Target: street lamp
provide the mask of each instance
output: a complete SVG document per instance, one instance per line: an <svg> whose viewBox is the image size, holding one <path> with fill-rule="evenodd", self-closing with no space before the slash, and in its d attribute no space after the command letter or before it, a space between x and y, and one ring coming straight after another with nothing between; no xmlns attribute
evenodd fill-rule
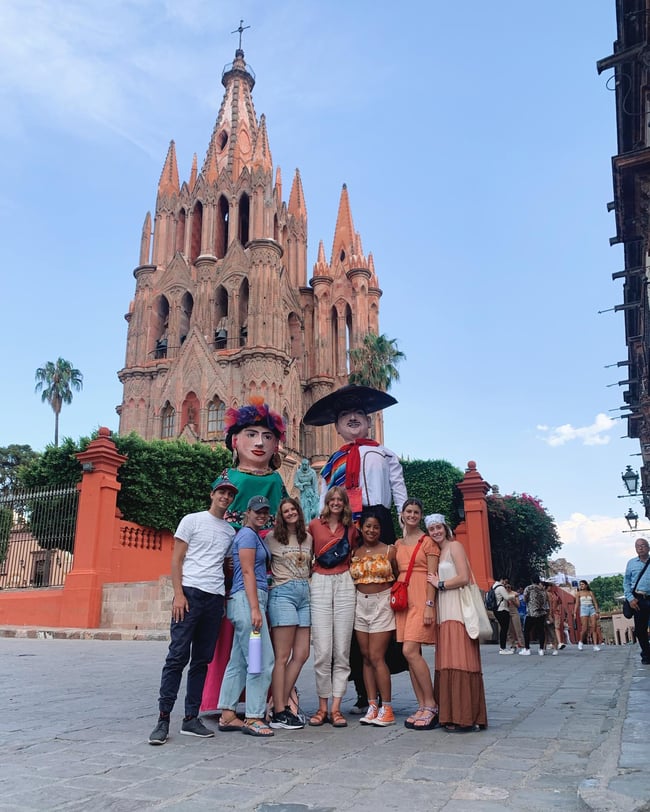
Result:
<svg viewBox="0 0 650 812"><path fill-rule="evenodd" d="M633 471L630 465L627 465L625 472L621 476L627 491L627 496L632 496L638 494L639 475L637 472Z"/></svg>
<svg viewBox="0 0 650 812"><path fill-rule="evenodd" d="M627 513L624 517L626 520L631 531L636 531L638 522L638 514L630 507Z"/></svg>

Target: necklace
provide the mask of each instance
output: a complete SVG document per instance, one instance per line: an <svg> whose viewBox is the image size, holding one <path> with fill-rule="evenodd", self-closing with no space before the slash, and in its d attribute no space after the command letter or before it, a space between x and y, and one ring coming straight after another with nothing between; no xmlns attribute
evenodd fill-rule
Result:
<svg viewBox="0 0 650 812"><path fill-rule="evenodd" d="M256 476L265 476L272 472L272 469L269 467L263 470L257 470L239 466L237 470L241 472Z"/></svg>

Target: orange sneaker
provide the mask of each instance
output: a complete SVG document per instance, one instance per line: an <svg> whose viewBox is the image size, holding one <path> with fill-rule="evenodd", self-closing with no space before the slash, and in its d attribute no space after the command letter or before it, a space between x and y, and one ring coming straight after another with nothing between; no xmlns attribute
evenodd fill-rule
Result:
<svg viewBox="0 0 650 812"><path fill-rule="evenodd" d="M366 714L359 720L360 724L367 725L374 724L379 712L378 705L370 703L368 707Z"/></svg>
<svg viewBox="0 0 650 812"><path fill-rule="evenodd" d="M369 723L377 726L387 726L395 724L395 718L392 706L383 705L379 710L375 718Z"/></svg>

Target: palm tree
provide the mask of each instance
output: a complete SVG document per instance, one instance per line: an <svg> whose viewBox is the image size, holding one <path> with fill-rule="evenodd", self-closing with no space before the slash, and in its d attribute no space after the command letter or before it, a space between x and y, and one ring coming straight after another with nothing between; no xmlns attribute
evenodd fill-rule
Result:
<svg viewBox="0 0 650 812"><path fill-rule="evenodd" d="M384 391L389 390L393 381L399 381L398 364L407 357L398 349L396 339L388 339L385 334L379 335L368 333L364 338L361 346L352 350L348 353L352 370L349 376L349 383L369 386Z"/></svg>
<svg viewBox="0 0 650 812"><path fill-rule="evenodd" d="M83 385L83 375L79 370L73 367L70 362L59 357L56 363L47 362L45 366L37 369L35 375L36 382L35 392L42 392L41 396L42 402L49 402L55 414L55 434L54 445L58 448L59 422L59 416L63 404L70 404L72 400L72 393L71 388L80 391Z"/></svg>

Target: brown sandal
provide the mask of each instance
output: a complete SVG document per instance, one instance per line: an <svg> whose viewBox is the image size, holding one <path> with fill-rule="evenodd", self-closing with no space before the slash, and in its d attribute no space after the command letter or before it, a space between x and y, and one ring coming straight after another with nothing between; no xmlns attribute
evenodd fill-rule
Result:
<svg viewBox="0 0 650 812"><path fill-rule="evenodd" d="M309 719L309 725L317 727L323 725L329 721L327 710L320 709Z"/></svg>
<svg viewBox="0 0 650 812"><path fill-rule="evenodd" d="M331 716L331 722L333 727L338 728L344 728L348 726L347 721L340 711L332 711Z"/></svg>

